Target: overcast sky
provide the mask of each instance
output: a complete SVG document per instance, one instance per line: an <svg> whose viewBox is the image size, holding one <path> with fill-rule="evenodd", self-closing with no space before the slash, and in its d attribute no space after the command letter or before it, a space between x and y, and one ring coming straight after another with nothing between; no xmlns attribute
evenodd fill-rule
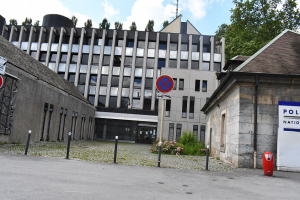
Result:
<svg viewBox="0 0 300 200"><path fill-rule="evenodd" d="M0 15L2 15L8 23L10 19L15 18L20 25L26 17L32 18L33 22L40 20L40 26L42 21L43 16L47 14L60 14L70 18L74 15L78 18L78 27L82 27L87 19L92 19L93 25L97 29L105 16L111 24L111 28L114 28L114 22L118 21L123 23L123 29L128 29L132 22L135 21L137 25L137 30L144 30L149 19L153 19L155 23L154 28L155 31L159 31L162 27L162 23L166 20L171 21L175 16L176 7L170 3L176 3L176 0L92 0L10 0L5 2L5 7L10 9L1 9ZM218 27L223 23L230 23L230 9L234 6L231 0L179 0L179 13L183 16L182 21L186 21L189 20L203 35L214 35Z"/></svg>

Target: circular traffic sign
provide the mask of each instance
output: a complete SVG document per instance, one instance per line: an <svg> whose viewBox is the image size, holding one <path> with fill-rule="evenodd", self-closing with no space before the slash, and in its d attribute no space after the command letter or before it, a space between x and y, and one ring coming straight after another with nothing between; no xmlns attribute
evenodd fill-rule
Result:
<svg viewBox="0 0 300 200"><path fill-rule="evenodd" d="M173 89L174 83L172 78L166 75L163 75L159 77L156 82L156 87L160 92L165 93L169 92Z"/></svg>
<svg viewBox="0 0 300 200"><path fill-rule="evenodd" d="M0 74L0 89L3 85L3 78Z"/></svg>

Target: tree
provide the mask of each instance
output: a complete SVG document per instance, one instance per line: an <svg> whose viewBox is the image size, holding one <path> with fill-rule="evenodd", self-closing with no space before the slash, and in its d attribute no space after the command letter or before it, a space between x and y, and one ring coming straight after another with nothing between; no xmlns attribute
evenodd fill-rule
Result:
<svg viewBox="0 0 300 200"><path fill-rule="evenodd" d="M24 22L22 22L23 27L24 25L31 26L32 24L32 20L33 19L29 18L26 17Z"/></svg>
<svg viewBox="0 0 300 200"><path fill-rule="evenodd" d="M224 36L228 27L228 25L224 23L225 24L220 24L222 25L218 26L218 30L215 32L215 36L217 41L221 40L222 36Z"/></svg>
<svg viewBox="0 0 300 200"><path fill-rule="evenodd" d="M9 25L13 25L16 26L17 24L17 20L15 19L10 19L9 21Z"/></svg>
<svg viewBox="0 0 300 200"><path fill-rule="evenodd" d="M41 21L37 20L34 24L33 26L39 26L39 22Z"/></svg>
<svg viewBox="0 0 300 200"><path fill-rule="evenodd" d="M163 22L163 28L164 28L169 24L168 20L167 20Z"/></svg>
<svg viewBox="0 0 300 200"><path fill-rule="evenodd" d="M92 19L88 19L87 22L84 23L84 27L87 28L92 28Z"/></svg>
<svg viewBox="0 0 300 200"><path fill-rule="evenodd" d="M76 16L73 15L71 19L73 23L73 27L75 28L77 24L78 20Z"/></svg>
<svg viewBox="0 0 300 200"><path fill-rule="evenodd" d="M145 31L153 32L154 30L153 26L154 28L154 21L153 20L149 20L147 26L146 25Z"/></svg>
<svg viewBox="0 0 300 200"><path fill-rule="evenodd" d="M132 31L136 31L137 29L136 23L134 22L133 21L131 26L130 27L131 32Z"/></svg>
<svg viewBox="0 0 300 200"><path fill-rule="evenodd" d="M225 51L226 55L226 61L227 61L237 55L246 55L251 56L275 37L284 30L287 29L295 30L299 29L300 13L296 6L297 6L296 0L286 0L283 5L283 9L279 10L277 8L281 1L277 0L233 0L235 5L234 9L231 9L231 24L229 25L222 24L216 32L217 37L224 35L226 39Z"/></svg>
<svg viewBox="0 0 300 200"><path fill-rule="evenodd" d="M109 29L110 28L110 24L107 20L107 18L104 18L102 22L102 23L99 24L99 28L102 29Z"/></svg>
<svg viewBox="0 0 300 200"><path fill-rule="evenodd" d="M124 29L122 27L123 24L117 21L116 23L115 21L115 29L120 30Z"/></svg>

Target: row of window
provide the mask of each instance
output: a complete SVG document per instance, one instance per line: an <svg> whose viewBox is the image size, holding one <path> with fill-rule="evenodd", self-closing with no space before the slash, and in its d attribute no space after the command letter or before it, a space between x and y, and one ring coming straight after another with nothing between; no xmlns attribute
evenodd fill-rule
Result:
<svg viewBox="0 0 300 200"><path fill-rule="evenodd" d="M174 136L174 127L175 127L174 123L169 123L169 132L168 139L169 141L173 141L175 140ZM176 140L179 141L182 134L182 124L176 124ZM205 142L205 126L203 125L201 125L200 132L200 142L203 143ZM193 131L195 138L198 138L198 125L193 125Z"/></svg>

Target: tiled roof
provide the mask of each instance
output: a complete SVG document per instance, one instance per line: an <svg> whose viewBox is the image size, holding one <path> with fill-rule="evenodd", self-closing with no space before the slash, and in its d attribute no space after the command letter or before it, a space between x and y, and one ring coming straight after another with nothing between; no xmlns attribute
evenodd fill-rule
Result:
<svg viewBox="0 0 300 200"><path fill-rule="evenodd" d="M289 30L286 30L274 39L246 61L233 71L256 73L281 74L289 74L300 75L300 34Z"/></svg>
<svg viewBox="0 0 300 200"><path fill-rule="evenodd" d="M51 70L41 63L14 45L9 42L4 38L0 35L0 56L4 57L7 61L7 62L41 80L79 99L87 103L90 103L73 84L68 81L64 79L59 75Z"/></svg>

